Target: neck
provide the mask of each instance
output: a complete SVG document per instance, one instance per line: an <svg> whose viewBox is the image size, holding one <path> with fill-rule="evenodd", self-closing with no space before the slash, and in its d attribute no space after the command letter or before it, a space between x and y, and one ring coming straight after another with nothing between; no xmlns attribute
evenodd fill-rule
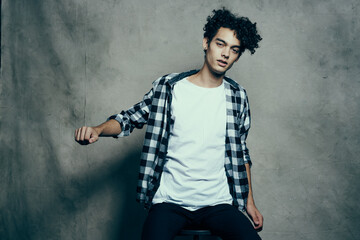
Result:
<svg viewBox="0 0 360 240"><path fill-rule="evenodd" d="M211 71L205 63L198 73L195 74L189 77L188 80L193 83L199 86L207 88L212 88L217 87L221 85L224 77L224 74L218 74Z"/></svg>

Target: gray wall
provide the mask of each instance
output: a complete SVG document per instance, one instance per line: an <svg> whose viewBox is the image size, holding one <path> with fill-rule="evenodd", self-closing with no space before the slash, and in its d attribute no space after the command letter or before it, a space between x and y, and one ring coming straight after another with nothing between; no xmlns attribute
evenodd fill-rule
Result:
<svg viewBox="0 0 360 240"><path fill-rule="evenodd" d="M54 0L50 1L22 0L2 0L2 11L0 106L0 183L0 239L138 239L146 212L134 201L139 157L144 130L135 131L132 136L122 139L105 138L91 146L80 146L73 141L73 133L76 127L101 123L110 115L128 107L140 100L156 78L170 72L177 72L201 67L203 59L202 44L202 26L212 9L224 6L256 22L264 39L256 55L244 54L228 75L238 80L248 90L253 120L248 142L253 161L253 186L257 205L265 217L264 229L260 234L265 240L298 239L360 239L359 185L360 125L360 83L359 79L360 63L360 4L357 0L331 1L319 0L279 1L259 0L220 1L116 0Z"/></svg>

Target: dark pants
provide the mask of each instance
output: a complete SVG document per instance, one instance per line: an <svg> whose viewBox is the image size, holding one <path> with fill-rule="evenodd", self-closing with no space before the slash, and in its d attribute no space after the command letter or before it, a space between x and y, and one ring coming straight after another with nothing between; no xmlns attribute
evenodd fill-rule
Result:
<svg viewBox="0 0 360 240"><path fill-rule="evenodd" d="M167 203L163 203L159 204L156 204L151 207L143 227L142 240L170 240L174 238L181 229L186 228L193 227L205 229L209 229L214 234L220 237L224 240L257 240L261 239L252 225L249 219L234 206L227 204L221 204L219 205L206 207L195 211L189 211L175 204Z"/></svg>

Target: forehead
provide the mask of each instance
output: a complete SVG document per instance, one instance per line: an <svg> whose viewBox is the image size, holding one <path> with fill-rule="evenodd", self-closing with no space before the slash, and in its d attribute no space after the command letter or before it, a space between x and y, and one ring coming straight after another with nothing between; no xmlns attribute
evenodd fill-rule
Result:
<svg viewBox="0 0 360 240"><path fill-rule="evenodd" d="M240 44L240 40L236 38L236 33L235 31L228 28L221 27L218 31L216 35L214 36L213 40L215 40L218 38L226 42L227 44L232 46L235 45L239 46Z"/></svg>

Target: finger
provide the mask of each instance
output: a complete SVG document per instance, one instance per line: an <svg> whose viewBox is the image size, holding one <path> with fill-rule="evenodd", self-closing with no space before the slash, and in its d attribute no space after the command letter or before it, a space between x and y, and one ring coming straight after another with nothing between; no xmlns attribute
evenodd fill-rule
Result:
<svg viewBox="0 0 360 240"><path fill-rule="evenodd" d="M89 140L91 137L92 132L90 127L88 127L85 132L84 139L85 140Z"/></svg>
<svg viewBox="0 0 360 240"><path fill-rule="evenodd" d="M81 128L79 128L78 130L77 128L77 133L76 140L79 141L80 141L81 132Z"/></svg>
<svg viewBox="0 0 360 240"><path fill-rule="evenodd" d="M87 128L86 126L85 126L81 128L80 140L83 141L84 141Z"/></svg>
<svg viewBox="0 0 360 240"><path fill-rule="evenodd" d="M83 128L84 127L78 129L78 137L77 135L78 141L81 141L81 137L83 129Z"/></svg>
<svg viewBox="0 0 360 240"><path fill-rule="evenodd" d="M263 224L263 218L261 214L259 213L255 214L257 215L256 218L257 218L257 222L255 222L255 229L259 229L262 228Z"/></svg>
<svg viewBox="0 0 360 240"><path fill-rule="evenodd" d="M263 226L264 219L262 215L261 214L259 226L260 225L262 228Z"/></svg>
<svg viewBox="0 0 360 240"><path fill-rule="evenodd" d="M256 212L253 217L253 221L255 225L258 225L259 223L259 219L257 215L256 216Z"/></svg>
<svg viewBox="0 0 360 240"><path fill-rule="evenodd" d="M253 223L254 223L254 227L255 227L257 226L259 221L258 222L258 218L256 214L256 211L250 211L249 210L248 215Z"/></svg>

